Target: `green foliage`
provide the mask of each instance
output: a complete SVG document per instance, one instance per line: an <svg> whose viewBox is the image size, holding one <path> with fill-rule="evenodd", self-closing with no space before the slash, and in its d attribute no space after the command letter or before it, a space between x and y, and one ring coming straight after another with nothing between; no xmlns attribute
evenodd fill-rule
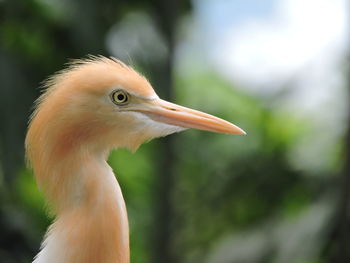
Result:
<svg viewBox="0 0 350 263"><path fill-rule="evenodd" d="M275 112L261 104L258 99L253 98L236 89L211 72L204 72L186 79L179 79L177 86L177 97L182 104L189 105L214 114L234 122L247 131L247 136L226 136L194 131L185 132L179 139L177 152L179 157L178 167L179 179L177 186L176 204L181 223L180 245L190 250L194 248L205 250L211 245L213 240L230 231L235 231L250 227L265 221L277 212L281 213L285 210L288 215L293 215L300 212L310 201L313 194L313 188L305 184L305 180L299 172L294 170L288 163L286 152L300 133L305 132L297 127L306 127L303 122Z"/></svg>
<svg viewBox="0 0 350 263"><path fill-rule="evenodd" d="M33 216L42 218L45 214L44 210L45 204L44 197L42 193L38 189L38 187L35 181L34 176L30 171L26 169L22 169L22 171L20 171L15 184L16 189L15 189L18 201L23 207L23 208L28 210L28 213L32 213Z"/></svg>

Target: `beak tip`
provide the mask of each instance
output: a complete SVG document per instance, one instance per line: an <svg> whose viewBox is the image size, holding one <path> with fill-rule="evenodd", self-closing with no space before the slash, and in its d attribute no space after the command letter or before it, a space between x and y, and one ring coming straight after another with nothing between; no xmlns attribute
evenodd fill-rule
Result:
<svg viewBox="0 0 350 263"><path fill-rule="evenodd" d="M234 125L234 129L230 132L231 134L242 135L246 135L247 133L242 129Z"/></svg>
<svg viewBox="0 0 350 263"><path fill-rule="evenodd" d="M242 128L241 131L241 135L247 135L247 134Z"/></svg>

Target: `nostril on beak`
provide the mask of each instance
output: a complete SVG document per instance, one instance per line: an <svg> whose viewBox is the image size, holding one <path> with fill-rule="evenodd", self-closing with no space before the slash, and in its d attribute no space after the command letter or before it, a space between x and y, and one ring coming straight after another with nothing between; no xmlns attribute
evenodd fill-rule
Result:
<svg viewBox="0 0 350 263"><path fill-rule="evenodd" d="M171 111L178 111L174 108L165 108Z"/></svg>

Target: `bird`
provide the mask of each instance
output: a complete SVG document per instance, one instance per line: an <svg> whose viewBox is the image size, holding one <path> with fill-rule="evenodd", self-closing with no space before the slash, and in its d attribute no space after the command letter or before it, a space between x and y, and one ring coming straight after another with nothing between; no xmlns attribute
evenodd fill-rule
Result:
<svg viewBox="0 0 350 263"><path fill-rule="evenodd" d="M33 263L130 263L128 217L123 195L115 175L106 161L111 150L119 148L127 148L134 152L141 144L154 138L160 137L192 128L214 132L230 134L246 134L242 129L229 122L205 113L171 103L160 99L146 78L130 66L113 57L89 56L79 60L75 60L63 69L47 79L42 86L42 93L36 101L33 112L30 118L25 142L26 158L34 174L37 185L44 194L47 203L55 217L47 231L38 254L33 258Z"/></svg>

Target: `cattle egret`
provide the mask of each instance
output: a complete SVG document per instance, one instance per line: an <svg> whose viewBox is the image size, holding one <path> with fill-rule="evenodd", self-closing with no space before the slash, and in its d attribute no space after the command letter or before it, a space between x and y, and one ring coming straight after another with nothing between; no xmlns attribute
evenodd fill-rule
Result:
<svg viewBox="0 0 350 263"><path fill-rule="evenodd" d="M159 98L145 77L115 58L91 57L86 59L75 61L66 69L49 78L44 85L45 91L37 101L35 110L31 118L26 138L26 150L27 158L33 169L38 186L44 193L56 217L53 224L49 228L40 250L33 263L129 263L129 234L127 214L121 190L112 170L108 165L106 160L111 149L125 147L134 151L144 142L156 137L164 136L190 128L230 134L244 134L243 130L232 124L219 118L165 101Z"/></svg>

